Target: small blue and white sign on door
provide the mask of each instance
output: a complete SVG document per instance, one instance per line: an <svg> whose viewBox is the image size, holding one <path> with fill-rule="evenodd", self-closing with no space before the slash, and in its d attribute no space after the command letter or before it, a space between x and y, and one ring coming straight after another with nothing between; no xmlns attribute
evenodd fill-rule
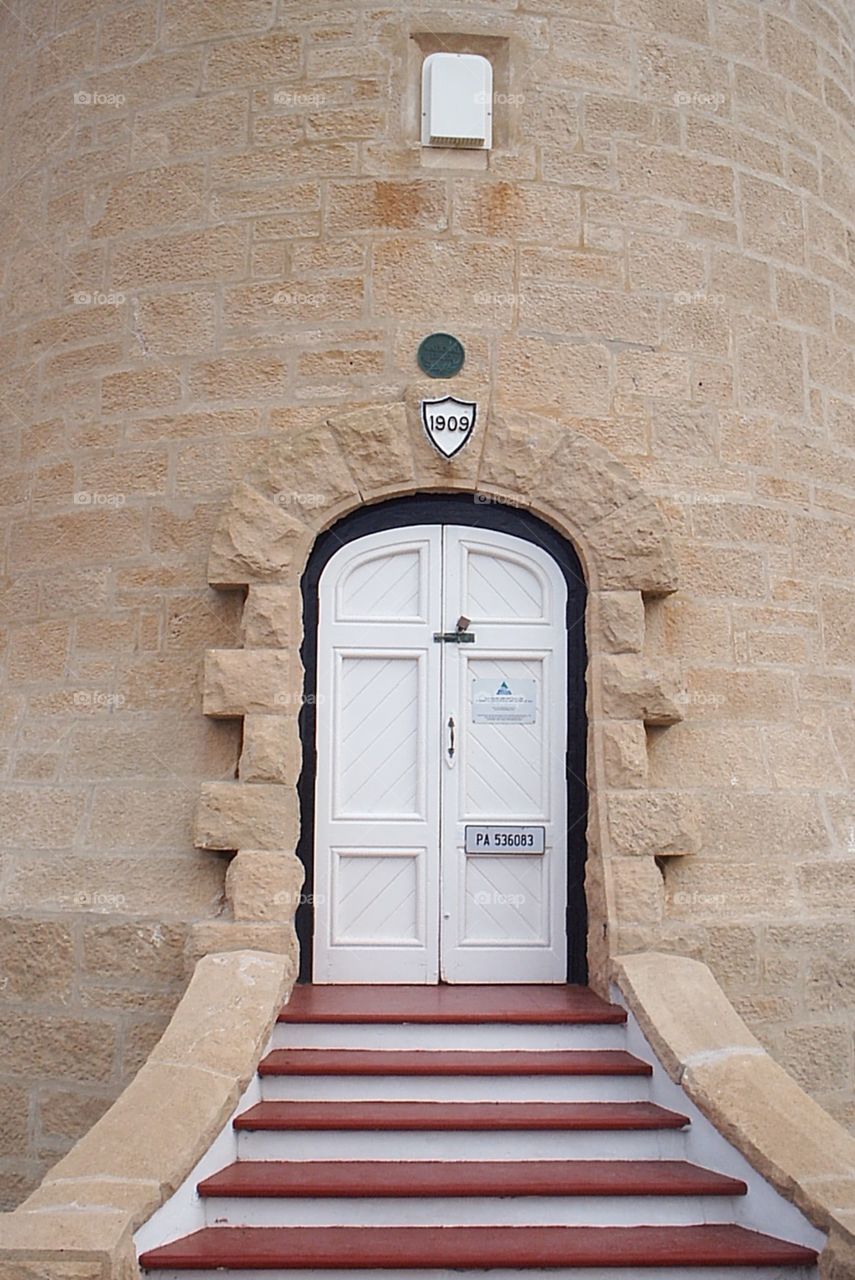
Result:
<svg viewBox="0 0 855 1280"><path fill-rule="evenodd" d="M532 724L536 722L536 682L532 679L506 679L501 677L492 679L474 678L473 683L473 724Z"/></svg>

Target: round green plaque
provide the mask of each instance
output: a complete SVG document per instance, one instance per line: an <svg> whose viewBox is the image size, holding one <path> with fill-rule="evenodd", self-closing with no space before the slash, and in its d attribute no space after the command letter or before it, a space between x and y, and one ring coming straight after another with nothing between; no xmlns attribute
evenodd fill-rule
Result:
<svg viewBox="0 0 855 1280"><path fill-rule="evenodd" d="M434 333L423 339L418 348L417 357L418 363L423 372L432 378L449 378L455 376L463 366L465 355L462 343L451 335L443 333Z"/></svg>

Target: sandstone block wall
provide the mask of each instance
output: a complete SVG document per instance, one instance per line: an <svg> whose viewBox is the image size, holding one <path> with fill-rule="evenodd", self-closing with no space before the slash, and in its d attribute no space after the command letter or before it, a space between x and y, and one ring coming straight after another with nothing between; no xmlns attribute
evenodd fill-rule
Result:
<svg viewBox="0 0 855 1280"><path fill-rule="evenodd" d="M626 853L649 851L655 818L685 831L688 854L625 881L621 952L653 946L706 960L762 1043L837 1118L855 1125L855 924L855 712L855 358L852 10L836 0L479 0L458 8L287 0L11 0L0 16L4 132L0 208L0 778L4 787L0 896L0 1192L11 1205L98 1115L144 1060L184 987L189 926L222 916L228 853L194 849L190 823L202 785L233 781L240 749L239 722L202 717L202 653L238 646L242 596L206 586L211 536L226 498L270 445L359 403L397 400L416 377L415 348L427 331L450 328L467 346L467 376L490 385L496 406L522 406L605 445L661 503L679 552L681 591L647 606L646 645L656 659L673 659L686 686L683 723L646 729L646 745L615 731L602 766L626 795L607 836ZM487 53L495 67L495 147L490 156L422 152L416 141L420 58L440 47ZM282 512L305 513L318 495L282 490Z"/></svg>

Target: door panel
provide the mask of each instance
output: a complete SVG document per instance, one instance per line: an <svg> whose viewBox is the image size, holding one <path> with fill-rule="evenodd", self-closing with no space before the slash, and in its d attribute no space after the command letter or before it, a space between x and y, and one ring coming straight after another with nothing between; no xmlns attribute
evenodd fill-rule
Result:
<svg viewBox="0 0 855 1280"><path fill-rule="evenodd" d="M314 975L315 982L436 982L438 978L439 796L438 723L441 656L432 639L431 622L439 614L441 582L441 530L430 527L391 531L346 545L330 559L320 583L317 725L316 852Z"/></svg>
<svg viewBox="0 0 855 1280"><path fill-rule="evenodd" d="M460 610L469 618L475 644L447 647L443 688L447 711L457 722L459 749L455 760L443 769L442 836L441 975L448 982L564 982L566 969L566 787L565 783L566 717L566 582L553 559L537 547L497 532L448 527L445 531L445 623ZM466 854L465 829L467 825L537 825L545 828L545 854ZM473 701L476 680L518 690L533 682L535 697L534 723L475 723Z"/></svg>
<svg viewBox="0 0 855 1280"><path fill-rule="evenodd" d="M546 551L511 535L456 526L422 526L371 534L345 546L329 560L320 581L317 728L315 982L563 982L566 960L566 587L562 573ZM465 853L466 825L543 826L546 852L541 855ZM501 705L493 723L474 722L474 682L481 688L534 689L533 722L503 721L508 704ZM475 643L435 643L434 631L454 632L461 613L469 619Z"/></svg>

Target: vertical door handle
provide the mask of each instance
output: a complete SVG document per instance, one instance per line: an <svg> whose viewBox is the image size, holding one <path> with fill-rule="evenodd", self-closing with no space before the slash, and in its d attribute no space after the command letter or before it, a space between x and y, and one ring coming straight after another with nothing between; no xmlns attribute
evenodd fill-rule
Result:
<svg viewBox="0 0 855 1280"><path fill-rule="evenodd" d="M456 749L455 742L455 722L453 716L449 716L447 724L448 735L447 748L447 761L449 765L453 764Z"/></svg>

